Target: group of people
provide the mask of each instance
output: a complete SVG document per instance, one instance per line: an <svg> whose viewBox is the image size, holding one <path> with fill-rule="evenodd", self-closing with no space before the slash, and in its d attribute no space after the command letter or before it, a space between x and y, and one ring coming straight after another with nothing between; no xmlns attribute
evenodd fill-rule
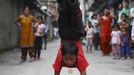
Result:
<svg viewBox="0 0 134 75"><path fill-rule="evenodd" d="M100 42L100 27L97 14L93 14L91 18L92 20L93 21L89 22L88 23L85 30L86 30L87 34L86 38L87 42L87 49L86 47L88 54L90 51L91 53L94 45L94 49L98 51L99 50Z"/></svg>
<svg viewBox="0 0 134 75"><path fill-rule="evenodd" d="M84 29L84 25L82 23L82 13L79 7L79 1L77 0L57 0L59 7L58 6L59 16L58 22L59 28L59 35L61 39L61 44L55 61L53 65L54 71L55 69L54 74L56 75L60 75L60 70L61 72L62 67L66 67L70 68L68 72L70 75L72 72L71 68L73 68L77 67L80 72L81 75L86 75L86 68L87 68L89 64L84 55L83 48L82 50L82 45L80 39L86 35L86 33ZM35 60L40 60L40 56L42 47L42 40L44 35L46 35L47 30L47 26L42 17L40 16L39 16L36 18L34 18L31 14L30 16L30 11L29 7L25 7L24 10L24 14L18 17L16 22L17 24L20 28L20 44L22 56L21 57L22 61L20 62L23 63L27 60L27 54L29 53L30 58L32 61Z"/></svg>
<svg viewBox="0 0 134 75"><path fill-rule="evenodd" d="M122 2L123 7L122 10L119 10L117 15L110 15L110 10L107 8L104 9L103 15L101 15L99 21L96 13L92 17L92 21L88 23L88 25L85 32L85 28L82 22L82 13L79 6L79 0L57 0L59 16L58 21L59 29L58 27L59 36L61 39L61 44L55 61L53 65L55 75L60 75L60 70L61 72L62 67L66 67L71 68L77 67L80 72L81 75L86 75L86 68L87 68L89 64L84 55L83 48L82 50L81 38L86 37L88 41L87 47L87 51L93 52L92 51L92 47L94 43L95 46L95 50L99 50L99 45L102 52L103 56L105 56L109 55L112 51L114 58L115 59L121 57L124 59L126 58L130 59L131 45L134 42L134 0L132 0L133 6L130 11L129 9L128 11L128 1L126 0ZM44 22L42 17L40 16L35 19L34 18L33 16L29 15L29 9L27 6L24 10L24 15L19 16L17 19L17 24L18 22L21 28L20 33L20 44L22 52L22 60L26 62L27 52L29 52L30 56L30 58L39 59L40 59L40 54L42 46L42 40L43 36L46 32L46 26ZM113 19L119 19L115 21L114 21L113 25L111 25L113 21ZM69 73L72 73L71 69L69 69ZM86 34L86 30L87 32L87 37ZM93 40L95 41L93 44Z"/></svg>
<svg viewBox="0 0 134 75"><path fill-rule="evenodd" d="M99 19L98 19L96 14L93 14L91 22L89 22L86 29L87 31L87 37L86 37L88 42L87 47L87 51L93 52L92 51L92 47L94 43L95 47L95 51L98 47L99 40L100 42L100 49L102 52L103 56L106 56L112 53L114 59L120 59L118 58L125 59L130 59L131 57L131 51L133 47L134 41L134 0L131 0L131 3L133 4L129 4L129 1L127 0L123 0L121 4L119 4L119 8L118 9L114 9L114 12L111 12L112 9L106 8L108 7L104 8L104 10L103 15L99 16ZM96 42L97 40L97 44L95 41L93 44L94 39L94 37ZM132 5L130 9L129 5ZM115 13L116 14L111 14L111 13ZM101 38L100 39L100 40L97 39Z"/></svg>
<svg viewBox="0 0 134 75"><path fill-rule="evenodd" d="M17 19L16 24L17 22L17 24L20 28L20 37L19 39L22 56L21 57L22 61L20 62L25 62L27 58L27 54L29 53L30 59L35 60L39 60L40 58L41 51L42 47L42 43L44 39L44 49L46 49L47 39L48 26L46 22L44 22L44 20L42 16L39 16L35 18L31 15L30 16L30 11L29 7L26 6L24 9L24 14L19 16Z"/></svg>

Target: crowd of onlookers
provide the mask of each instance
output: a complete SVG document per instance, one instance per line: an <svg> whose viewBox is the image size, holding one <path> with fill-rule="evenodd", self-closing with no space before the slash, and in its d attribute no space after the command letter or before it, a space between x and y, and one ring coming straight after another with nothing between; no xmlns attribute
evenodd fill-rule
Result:
<svg viewBox="0 0 134 75"><path fill-rule="evenodd" d="M115 59L120 59L118 58L125 59L130 59L131 57L131 52L133 49L134 45L134 0L128 1L130 0L123 0L118 6L118 8L116 8L108 7L108 6L104 8L104 11L100 14L95 13L91 16L91 20L87 23L86 27L87 35L86 37L87 41L87 52L92 52L93 47L94 45L95 50L98 50L100 45L100 49L102 52L103 56L107 56L108 55L112 52L114 60Z"/></svg>

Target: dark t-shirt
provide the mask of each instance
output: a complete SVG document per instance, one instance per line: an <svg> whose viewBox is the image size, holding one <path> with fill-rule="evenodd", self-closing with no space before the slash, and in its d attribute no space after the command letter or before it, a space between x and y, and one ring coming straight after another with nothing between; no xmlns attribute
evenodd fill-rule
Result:
<svg viewBox="0 0 134 75"><path fill-rule="evenodd" d="M82 22L82 13L79 7L79 3L78 0L75 0L73 4L71 1L72 0L62 0L64 1L57 3L59 4L58 8L59 14L58 22L59 28L59 34L62 39L73 40L78 40L82 37L86 35L84 28L84 26Z"/></svg>

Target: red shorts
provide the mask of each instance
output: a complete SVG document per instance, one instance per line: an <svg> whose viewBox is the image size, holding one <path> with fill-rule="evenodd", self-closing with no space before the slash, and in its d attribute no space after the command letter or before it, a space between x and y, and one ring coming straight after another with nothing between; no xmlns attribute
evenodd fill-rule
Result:
<svg viewBox="0 0 134 75"><path fill-rule="evenodd" d="M78 57L76 65L76 68L81 72L85 71L89 64L86 59L83 52L82 45L80 41L73 41L76 45L78 48ZM62 67L62 63L63 65L62 60L61 48L62 46L64 41L62 39L61 45L59 51L57 55L57 57L54 64L53 63L53 68L54 68L56 72L60 72Z"/></svg>

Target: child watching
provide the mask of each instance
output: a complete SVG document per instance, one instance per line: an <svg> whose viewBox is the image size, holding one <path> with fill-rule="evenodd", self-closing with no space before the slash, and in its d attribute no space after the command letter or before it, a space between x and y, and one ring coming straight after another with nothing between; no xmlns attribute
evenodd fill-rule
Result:
<svg viewBox="0 0 134 75"><path fill-rule="evenodd" d="M120 31L122 32L121 39L121 49L122 55L122 59L126 59L124 58L130 59L130 52L131 48L130 50L131 43L131 40L127 31L127 28L126 30L125 28Z"/></svg>
<svg viewBox="0 0 134 75"><path fill-rule="evenodd" d="M35 59L39 60L40 58L41 51L42 47L42 40L43 36L44 32L43 34L45 26L43 23L43 18L40 16L37 17L37 22L34 26L35 30L35 35L34 48L34 55L35 53L34 59L37 60Z"/></svg>
<svg viewBox="0 0 134 75"><path fill-rule="evenodd" d="M128 27L127 18L128 17L124 12L121 16L121 22L119 23L120 25L120 29L126 28L127 30L129 26Z"/></svg>
<svg viewBox="0 0 134 75"><path fill-rule="evenodd" d="M111 35L112 39L111 40L112 47L113 59L119 59L120 55L120 37L121 33L119 29L119 26L115 24L113 27L113 29Z"/></svg>
<svg viewBox="0 0 134 75"><path fill-rule="evenodd" d="M92 53L93 42L94 30L90 22L89 21L87 28L87 37L86 35L87 43L87 53L90 53L88 52Z"/></svg>

